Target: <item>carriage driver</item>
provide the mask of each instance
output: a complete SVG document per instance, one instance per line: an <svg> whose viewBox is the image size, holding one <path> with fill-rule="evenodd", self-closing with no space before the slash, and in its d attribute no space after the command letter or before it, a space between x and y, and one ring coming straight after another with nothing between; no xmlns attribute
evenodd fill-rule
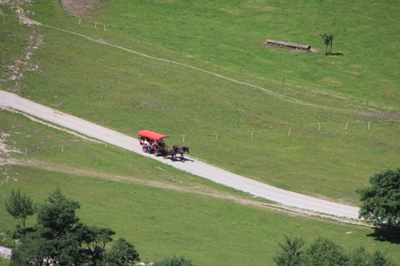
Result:
<svg viewBox="0 0 400 266"><path fill-rule="evenodd" d="M164 139L160 139L156 141L157 145L160 147L164 147L165 145L164 141L162 140Z"/></svg>

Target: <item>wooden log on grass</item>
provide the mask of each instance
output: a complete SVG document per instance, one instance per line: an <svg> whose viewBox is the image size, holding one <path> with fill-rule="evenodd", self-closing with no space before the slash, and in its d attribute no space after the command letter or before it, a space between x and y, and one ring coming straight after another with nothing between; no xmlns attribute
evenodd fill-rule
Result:
<svg viewBox="0 0 400 266"><path fill-rule="evenodd" d="M309 45L304 45L292 43L290 43L274 40L267 40L266 43L269 44L277 45L282 46L293 48L305 50L310 50L311 48L311 46Z"/></svg>

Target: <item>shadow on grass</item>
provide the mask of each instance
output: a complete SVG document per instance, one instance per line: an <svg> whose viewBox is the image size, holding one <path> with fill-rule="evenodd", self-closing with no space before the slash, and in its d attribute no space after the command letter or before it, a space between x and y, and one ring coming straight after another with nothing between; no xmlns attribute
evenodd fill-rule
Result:
<svg viewBox="0 0 400 266"><path fill-rule="evenodd" d="M338 52L334 52L333 54L333 52L329 55L340 56L344 56L344 53Z"/></svg>
<svg viewBox="0 0 400 266"><path fill-rule="evenodd" d="M385 229L373 227L374 232L370 234L369 234L366 236L373 237L376 241L385 242L389 242L395 244L400 244L400 231L398 230L393 230L391 234L390 235L386 229Z"/></svg>

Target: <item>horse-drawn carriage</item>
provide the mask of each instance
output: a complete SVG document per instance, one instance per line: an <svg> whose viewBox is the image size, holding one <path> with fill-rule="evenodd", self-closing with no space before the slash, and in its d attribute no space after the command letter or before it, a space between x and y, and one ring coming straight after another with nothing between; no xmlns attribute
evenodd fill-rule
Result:
<svg viewBox="0 0 400 266"><path fill-rule="evenodd" d="M164 138L168 138L168 136L166 135L155 132L148 130L142 130L138 132L139 142L142 147L142 151L148 153L154 154L156 156L162 155L166 159L169 155L173 161L175 159L177 154L180 154L180 160L185 160L183 155L185 152L189 153L189 147L181 147L175 144L172 148L167 146L164 142Z"/></svg>

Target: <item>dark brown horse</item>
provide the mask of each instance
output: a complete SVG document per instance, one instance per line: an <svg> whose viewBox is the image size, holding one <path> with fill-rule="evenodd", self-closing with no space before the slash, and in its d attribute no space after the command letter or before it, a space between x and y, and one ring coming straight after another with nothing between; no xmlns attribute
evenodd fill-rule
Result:
<svg viewBox="0 0 400 266"><path fill-rule="evenodd" d="M189 153L189 147L183 146L183 147L176 145L175 146L174 144L173 149L175 149L177 154L180 154L180 158L181 160L184 159L183 153L184 155L185 151L187 153Z"/></svg>
<svg viewBox="0 0 400 266"><path fill-rule="evenodd" d="M154 153L155 156L161 155L165 158L164 159L168 157L169 156L171 156L171 159L174 161L177 153L177 148L173 147L171 148L165 145L166 146L159 147L159 151Z"/></svg>

